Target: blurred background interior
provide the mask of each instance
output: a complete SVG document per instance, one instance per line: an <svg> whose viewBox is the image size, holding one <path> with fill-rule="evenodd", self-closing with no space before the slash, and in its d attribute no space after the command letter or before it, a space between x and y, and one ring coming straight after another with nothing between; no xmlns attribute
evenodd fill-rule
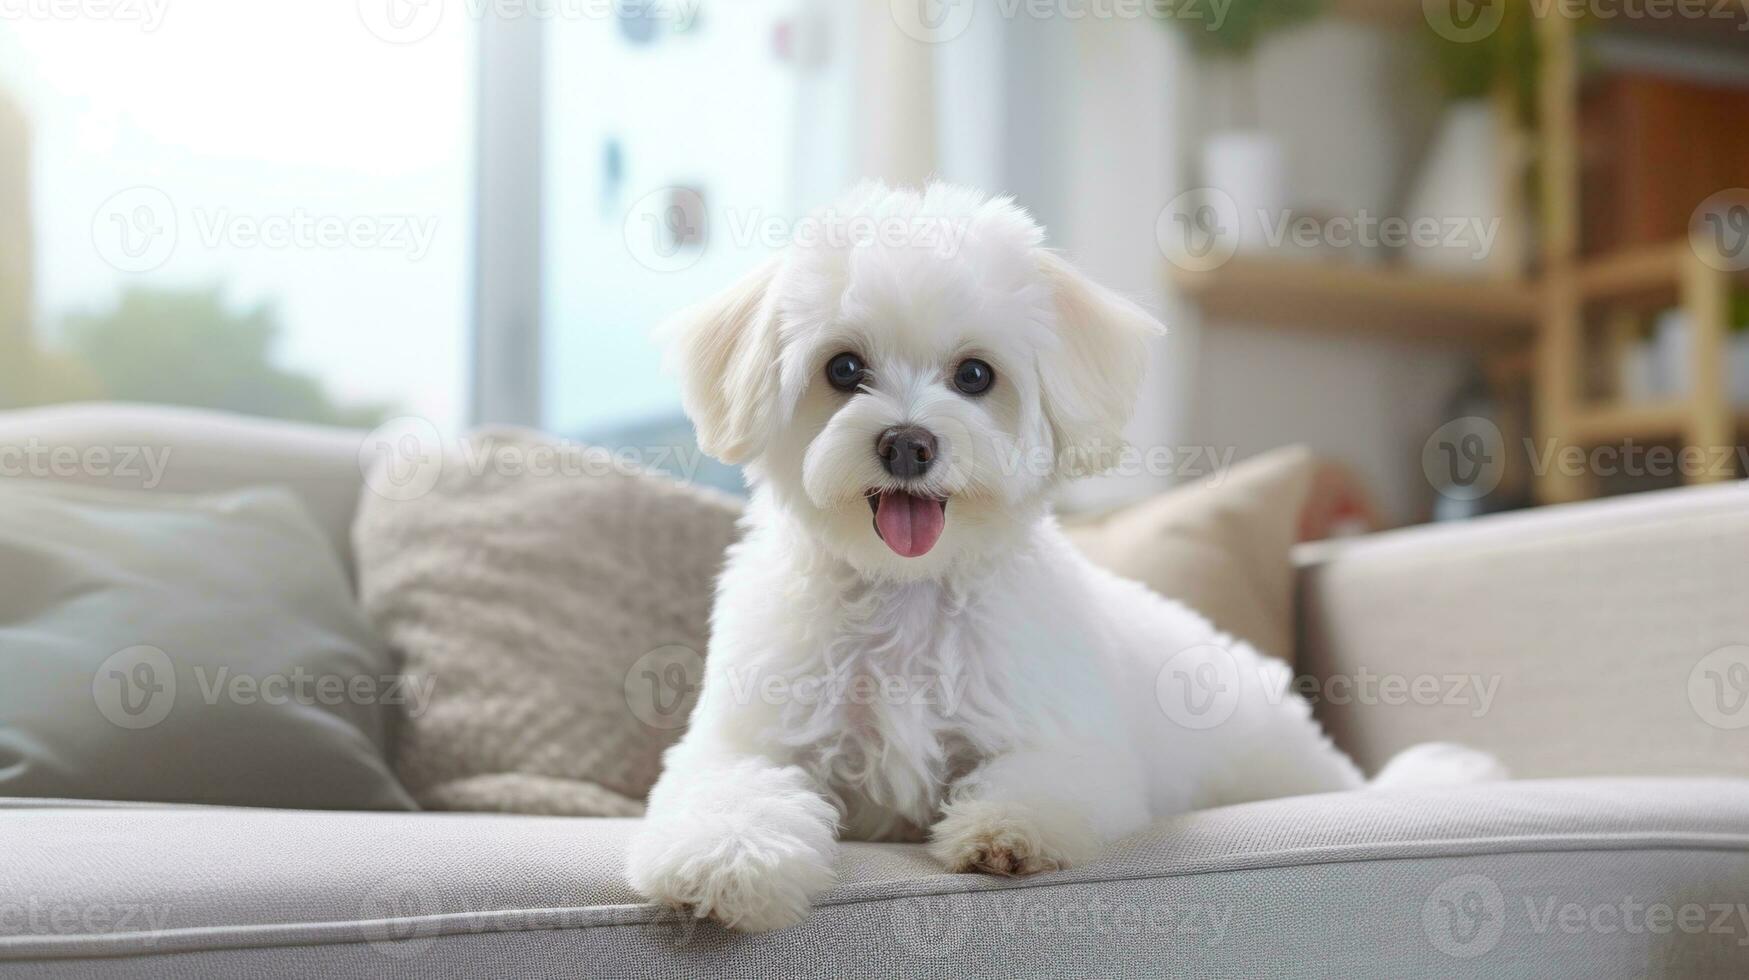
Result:
<svg viewBox="0 0 1749 980"><path fill-rule="evenodd" d="M363 428L414 415L452 431L480 422L520 423L610 445L686 441L687 426L649 330L667 314L730 283L783 244L785 224L867 176L912 183L934 176L1016 196L1091 275L1146 302L1168 323L1131 437L1139 447L1179 447L1075 491L1067 506L1096 508L1209 472L1211 459L1301 441L1347 464L1370 491L1384 523L1399 524L1742 475L1737 453L1749 415L1749 190L1749 21L1740 4L1441 0L400 0L231 1L0 2L0 408L92 399L169 403ZM1656 462L1682 446L1709 449L1705 465ZM1629 450L1564 468L1552 452Z"/></svg>

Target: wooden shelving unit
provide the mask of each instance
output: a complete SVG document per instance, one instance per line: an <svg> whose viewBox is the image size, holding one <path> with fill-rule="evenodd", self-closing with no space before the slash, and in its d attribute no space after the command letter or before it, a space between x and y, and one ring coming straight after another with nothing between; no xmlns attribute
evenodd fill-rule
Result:
<svg viewBox="0 0 1749 980"><path fill-rule="evenodd" d="M1546 445L1591 447L1628 440L1672 442L1699 447L1738 446L1749 431L1749 414L1732 406L1724 375L1732 275L1705 261L1687 239L1592 258L1579 255L1579 64L1574 21L1555 4L1537 22L1541 52L1537 93L1541 125L1534 142L1541 183L1539 275L1533 280L1458 279L1397 268L1356 266L1239 255L1210 272L1189 272L1167 263L1168 275L1179 291L1213 319L1267 323L1409 341L1454 341L1476 346L1494 364L1530 374L1536 439ZM1587 339L1597 313L1682 307L1690 327L1691 389L1683 398L1646 404L1588 398L1585 383L1588 354L1599 345ZM1338 0L1338 15L1411 30L1422 27L1419 5L1388 0ZM1595 480L1553 469L1538 476L1535 491L1542 502L1570 501L1596 495ZM1718 469L1689 475L1697 481L1724 480L1742 474ZM1602 338L1604 348L1625 342L1620 333ZM1713 34L1736 24L1707 25ZM1654 23L1647 30L1669 30Z"/></svg>
<svg viewBox="0 0 1749 980"><path fill-rule="evenodd" d="M1535 395L1537 435L1544 443L1588 448L1632 439L1677 441L1686 446L1713 448L1738 445L1743 414L1732 406L1724 377L1731 277L1716 260L1709 263L1688 239L1594 258L1581 258L1578 246L1581 194L1579 163L1579 67L1575 20L1553 9L1537 21L1542 56L1538 86L1542 124L1537 135L1543 194L1543 312L1538 327ZM1680 305L1688 320L1691 389L1685 398L1660 403L1594 402L1584 396L1581 381L1585 368L1587 318L1596 311ZM1536 493L1543 502L1564 502L1596 495L1596 478L1554 468L1537 476ZM1736 475L1730 468L1708 467L1685 475L1696 483L1728 479Z"/></svg>

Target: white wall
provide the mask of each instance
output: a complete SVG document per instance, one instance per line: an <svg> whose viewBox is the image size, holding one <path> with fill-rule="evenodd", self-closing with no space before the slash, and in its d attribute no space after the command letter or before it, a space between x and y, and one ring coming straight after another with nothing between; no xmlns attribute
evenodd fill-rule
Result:
<svg viewBox="0 0 1749 980"><path fill-rule="evenodd" d="M1304 333L1289 325L1204 324L1196 308L1173 294L1154 232L1159 210L1178 193L1199 184L1194 159L1203 134L1226 120L1232 108L1210 94L1221 86L1192 60L1178 35L1157 25L1121 19L1045 20L978 16L963 36L939 46L935 57L938 175L1015 195L1048 226L1053 244L1065 249L1089 274L1158 311L1170 334L1158 342L1129 439L1136 446L1206 447L1237 459L1300 441L1360 472L1390 521L1421 520L1431 492L1420 474L1420 447L1461 378L1466 362L1462 352ZM1310 164L1298 171L1294 190L1328 206L1318 176L1352 176L1329 156L1357 140L1374 140L1394 158L1385 169L1412 169L1415 140L1401 136L1425 93L1407 84L1331 112L1375 112L1393 136L1370 135L1351 118L1325 130L1306 124L1303 114L1319 111L1316 99L1299 99L1289 136ZM1071 508L1095 508L1158 491L1176 481L1170 474L1143 473L1080 484L1065 502ZM1346 57L1384 67L1404 64L1401 50L1369 51L1367 38L1337 38ZM1284 63L1317 61L1302 37L1281 45ZM1394 198L1399 185L1370 192Z"/></svg>
<svg viewBox="0 0 1749 980"><path fill-rule="evenodd" d="M1422 446L1443 416L1440 411L1462 381L1465 359L1460 353L1413 346L1366 342L1263 326L1223 323L1203 328L1185 435L1187 444L1233 447L1240 459L1279 445L1300 442L1350 465L1362 478L1387 519L1397 524L1425 520L1433 491L1421 473Z"/></svg>
<svg viewBox="0 0 1749 980"><path fill-rule="evenodd" d="M1179 353L1194 365L1182 391L1185 444L1234 449L1237 459L1298 441L1349 465L1363 478L1388 520L1401 524L1425 519L1432 493L1419 465L1422 444L1443 417L1442 408L1461 382L1468 361L1461 350L1382 342L1370 337L1307 333L1290 324L1205 323L1190 309L1177 334ZM1327 213L1391 212L1418 163L1419 150L1434 112L1414 37L1329 21L1265 42L1255 75L1263 126L1284 141L1291 199ZM1230 123L1232 107L1211 99L1193 99L1181 122L1187 160L1208 131ZM1199 67L1192 87L1215 83L1210 68ZM1188 188L1203 180L1191 164Z"/></svg>
<svg viewBox="0 0 1749 980"><path fill-rule="evenodd" d="M1089 275L1147 305L1167 324L1168 334L1151 344L1152 356L1137 410L1126 436L1139 451L1180 444L1184 428L1187 339L1183 315L1169 289L1155 232L1159 211L1184 182L1182 142L1185 51L1177 36L1152 23L1089 19L1076 26L1076 53L1081 68L1074 91L1075 109L1067 135L1069 199L1066 224L1057 239ZM1176 482L1171 472L1144 470L1106 477L1077 486L1067 502L1072 506L1093 508L1154 493Z"/></svg>
<svg viewBox="0 0 1749 980"><path fill-rule="evenodd" d="M1049 240L1095 279L1134 298L1169 322L1175 321L1154 235L1155 219L1171 188L1180 183L1181 51L1174 37L1154 23L1129 19L1043 19L978 16L964 34L939 48L937 61L940 176L1015 196L1049 231ZM1181 419L1182 358L1173 354L1177 341L1170 335L1157 341L1144 393L1128 437L1138 447L1174 444ZM1072 488L1066 505L1089 509L1158 491L1172 481L1154 473L1087 481Z"/></svg>
<svg viewBox="0 0 1749 980"><path fill-rule="evenodd" d="M1207 95L1214 85L1173 32L1140 30L1113 21L1088 21L1077 32L1081 71L1071 141L1075 146L1068 243L1088 270L1135 296L1153 299L1171 331L1157 351L1131 433L1132 443L1203 447L1241 459L1283 444L1305 443L1359 472L1390 521L1423 521L1432 492L1420 473L1420 449L1468 365L1461 350L1401 345L1301 331L1292 324L1205 323L1195 305L1179 301L1165 281L1165 263L1154 241L1154 219L1167 200L1203 181L1195 167L1196 146L1229 108ZM1412 166L1427 94L1413 83L1344 100L1328 129L1304 121L1320 107L1300 100L1291 127L1281 123L1282 112L1262 112L1285 130L1298 165L1293 192L1325 206L1368 192L1350 208L1389 208ZM1308 44L1326 44L1362 72L1398 76L1408 55L1397 38L1368 37L1368 32L1323 26L1281 41L1269 57L1274 69L1318 61ZM1098 481L1071 501L1089 507L1154 491L1172 478L1144 477ZM1341 155L1358 139L1381 154L1368 168L1341 165ZM1347 170L1367 170L1366 187L1356 187ZM1363 74L1346 88L1369 88ZM1313 89L1335 83L1307 78Z"/></svg>

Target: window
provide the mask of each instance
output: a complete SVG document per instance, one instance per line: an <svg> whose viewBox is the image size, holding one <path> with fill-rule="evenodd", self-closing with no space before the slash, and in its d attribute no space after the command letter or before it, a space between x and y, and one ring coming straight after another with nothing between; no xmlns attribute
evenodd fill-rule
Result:
<svg viewBox="0 0 1749 980"><path fill-rule="evenodd" d="M468 318L473 107L473 26L451 17L415 43L379 35L356 4L239 3L234 0L141 1L133 4L21 4L0 22L0 155L0 233L0 241L15 243L10 263L0 268L0 335L33 355L28 377L0 376L0 400L16 403L103 399L174 403L339 424L368 425L390 414L416 414L453 427L466 413L463 355Z"/></svg>
<svg viewBox="0 0 1749 980"><path fill-rule="evenodd" d="M556 4L526 15L539 23L499 19L484 23L485 125L502 128L483 145L481 249L489 254L481 272L481 400L491 421L531 422L561 434L626 450L648 449L647 463L726 488L739 488L738 475L699 457L653 330L673 313L726 287L783 246L793 220L842 189L848 169L846 137L810 121L843 121L838 105L850 88L850 58L828 59L830 33L846 28L824 8L748 0L729 9L683 2L596 8ZM538 194L525 194L521 147L538 148ZM531 276L505 255L539 253L539 274ZM538 338L530 343L521 321L538 308ZM525 77L530 60L542 66L537 81Z"/></svg>
<svg viewBox="0 0 1749 980"><path fill-rule="evenodd" d="M734 17L700 18L699 22L603 20L553 21L547 36L545 320L545 423L558 431L570 432L671 419L679 408L676 384L659 370L659 351L649 332L680 307L729 285L774 250L765 242L742 239L746 221L787 216L794 204L789 195L798 72L773 49L781 21L777 3L739 4Z"/></svg>

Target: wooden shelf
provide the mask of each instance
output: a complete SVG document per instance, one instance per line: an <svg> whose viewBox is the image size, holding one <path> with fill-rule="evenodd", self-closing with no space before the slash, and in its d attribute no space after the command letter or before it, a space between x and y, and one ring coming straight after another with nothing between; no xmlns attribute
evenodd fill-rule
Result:
<svg viewBox="0 0 1749 980"><path fill-rule="evenodd" d="M1197 304L1210 319L1238 320L1275 326L1356 332L1415 340L1451 340L1486 343L1530 339L1539 310L1539 289L1530 282L1453 278L1406 270L1265 257L1237 256L1212 271L1192 272L1168 265L1169 274L1187 299Z"/></svg>
<svg viewBox="0 0 1749 980"><path fill-rule="evenodd" d="M1686 401L1627 403L1597 405L1579 410L1570 418L1569 435L1573 441L1585 444L1599 444L1631 439L1646 441L1679 438L1692 415L1692 406Z"/></svg>
<svg viewBox="0 0 1749 980"><path fill-rule="evenodd" d="M1578 268L1578 285L1582 301L1588 303L1607 301L1650 301L1665 300L1673 304L1680 286L1683 267L1689 253L1686 241L1650 246L1643 246L1609 255L1582 260Z"/></svg>
<svg viewBox="0 0 1749 980"><path fill-rule="evenodd" d="M1629 439L1644 441L1678 440L1683 437L1694 416L1694 406L1688 401L1600 404L1581 409L1570 418L1568 435L1574 442L1591 445L1617 442ZM1735 421L1739 429L1749 430L1749 412L1737 412Z"/></svg>

